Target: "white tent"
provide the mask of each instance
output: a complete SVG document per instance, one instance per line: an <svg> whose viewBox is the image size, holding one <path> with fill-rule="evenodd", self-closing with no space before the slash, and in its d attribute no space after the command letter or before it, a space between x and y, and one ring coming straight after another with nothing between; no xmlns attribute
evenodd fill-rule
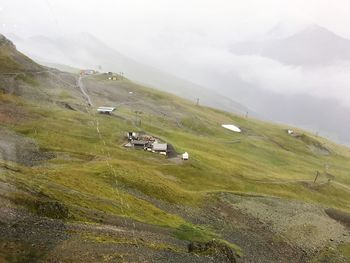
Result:
<svg viewBox="0 0 350 263"><path fill-rule="evenodd" d="M222 124L222 127L230 130L236 132L240 133L241 131L242 130L238 127L232 124Z"/></svg>

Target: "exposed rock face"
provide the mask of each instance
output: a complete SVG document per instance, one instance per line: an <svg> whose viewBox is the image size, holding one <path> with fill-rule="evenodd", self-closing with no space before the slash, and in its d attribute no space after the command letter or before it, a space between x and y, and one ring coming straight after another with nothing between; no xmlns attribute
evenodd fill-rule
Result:
<svg viewBox="0 0 350 263"><path fill-rule="evenodd" d="M329 208L325 210L326 214L332 218L338 221L349 228L350 228L350 213L346 213L346 212L331 208Z"/></svg>
<svg viewBox="0 0 350 263"><path fill-rule="evenodd" d="M0 128L0 160L13 162L28 166L32 166L36 164L41 161L47 160L53 158L55 155L52 153L46 152L42 152L37 145L34 140L30 139L14 133L7 131L6 129Z"/></svg>
<svg viewBox="0 0 350 263"><path fill-rule="evenodd" d="M226 244L219 242L215 240L212 240L206 243L201 243L193 242L188 245L188 252L193 253L202 253L211 255L213 258L213 262L225 262L236 263L237 261L236 252L230 247Z"/></svg>
<svg viewBox="0 0 350 263"><path fill-rule="evenodd" d="M36 210L38 215L41 216L57 219L64 219L68 218L69 212L68 213L68 208L59 202L55 201L48 201L42 202L44 201L38 201L36 204Z"/></svg>

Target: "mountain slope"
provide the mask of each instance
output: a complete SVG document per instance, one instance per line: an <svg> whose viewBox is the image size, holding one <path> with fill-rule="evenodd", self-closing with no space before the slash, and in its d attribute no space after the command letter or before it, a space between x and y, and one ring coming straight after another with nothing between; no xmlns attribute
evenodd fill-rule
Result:
<svg viewBox="0 0 350 263"><path fill-rule="evenodd" d="M25 71L35 71L42 70L42 67L33 62L32 60L17 51L13 43L0 34L0 73L9 73Z"/></svg>
<svg viewBox="0 0 350 263"><path fill-rule="evenodd" d="M324 28L316 25L312 25L290 36L277 39L239 43L232 46L231 51L236 54L241 55L251 55L256 54L273 59L285 64L304 66L322 66L329 65L342 60L350 60L350 40L343 38Z"/></svg>
<svg viewBox="0 0 350 263"><path fill-rule="evenodd" d="M144 65L119 53L93 36L87 33L82 33L53 39L42 36L37 36L24 40L19 39L16 43L21 51L29 55L39 61L45 61L48 63L53 63L71 66L81 68L91 68L99 70L98 67L101 66L103 71L113 71L118 73L123 72L127 78L137 82L142 83L161 90L169 92L196 102L199 97L202 104L238 113L245 113L248 109L240 104L224 96L221 96L205 88L162 71L149 66Z"/></svg>
<svg viewBox="0 0 350 263"><path fill-rule="evenodd" d="M29 73L31 80L10 75L1 75L0 118L2 124L0 143L0 260L4 262L119 262L270 262L323 261L330 256L336 260L348 260L349 243L347 214L350 210L349 189L349 149L296 129L294 136L288 135L284 127L201 106L175 96L145 87L124 79L112 81L104 74L82 78L82 87L95 106L117 106L117 111L110 115L97 114L96 109L88 105L76 83L76 75L50 70L41 74ZM127 141L124 134L129 131L142 131L166 141L179 153L186 151L190 154L190 161L184 161L141 150L127 149L123 146ZM243 133L234 133L221 127L223 123L238 125ZM8 92L8 79L22 88L16 93ZM314 183L316 170L321 172Z"/></svg>
<svg viewBox="0 0 350 263"><path fill-rule="evenodd" d="M234 96L245 105L247 105L255 111L259 113L260 118L271 121L288 124L304 128L312 132L317 132L342 144L350 145L350 127L347 119L350 113L350 107L342 104L339 100L329 97L327 98L317 97L301 92L294 94L283 94L254 86L254 84L245 82L238 77L234 77L234 73L225 80L230 80L236 84L234 86L223 83L220 92L229 96Z"/></svg>

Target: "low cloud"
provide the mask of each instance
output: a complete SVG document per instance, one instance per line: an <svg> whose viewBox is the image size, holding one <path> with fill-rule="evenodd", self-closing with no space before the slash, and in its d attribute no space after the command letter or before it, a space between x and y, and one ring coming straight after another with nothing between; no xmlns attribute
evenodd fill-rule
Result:
<svg viewBox="0 0 350 263"><path fill-rule="evenodd" d="M165 61L172 61L172 66L166 65L173 71L186 78L190 78L194 81L207 87L220 90L220 87L214 83L219 83L219 85L234 88L237 78L248 85L286 95L295 95L300 93L322 98L333 98L338 100L346 106L350 107L350 74L348 74L350 67L350 62L344 61L340 61L332 65L320 67L312 67L293 66L282 64L274 60L256 55L246 56L241 56L235 55L226 50L218 49L214 47L197 47L183 50L179 53L175 53L166 57Z"/></svg>

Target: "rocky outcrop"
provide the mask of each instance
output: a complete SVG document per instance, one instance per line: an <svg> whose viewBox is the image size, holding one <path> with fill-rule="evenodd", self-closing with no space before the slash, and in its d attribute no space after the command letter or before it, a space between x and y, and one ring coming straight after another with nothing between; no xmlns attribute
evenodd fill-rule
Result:
<svg viewBox="0 0 350 263"><path fill-rule="evenodd" d="M57 219L64 219L68 218L69 213L68 208L61 203L57 201L37 201L35 205L36 211L39 216L42 216Z"/></svg>
<svg viewBox="0 0 350 263"><path fill-rule="evenodd" d="M3 128L0 128L0 160L13 162L28 166L33 166L37 164L41 161L47 160L55 157L55 153L41 151L35 141L31 139L15 133L9 131Z"/></svg>
<svg viewBox="0 0 350 263"><path fill-rule="evenodd" d="M212 240L206 243L191 242L188 246L188 252L193 253L207 254L211 256L213 258L213 262L223 262L236 263L237 261L237 256L235 251L231 247L224 243L214 240Z"/></svg>

